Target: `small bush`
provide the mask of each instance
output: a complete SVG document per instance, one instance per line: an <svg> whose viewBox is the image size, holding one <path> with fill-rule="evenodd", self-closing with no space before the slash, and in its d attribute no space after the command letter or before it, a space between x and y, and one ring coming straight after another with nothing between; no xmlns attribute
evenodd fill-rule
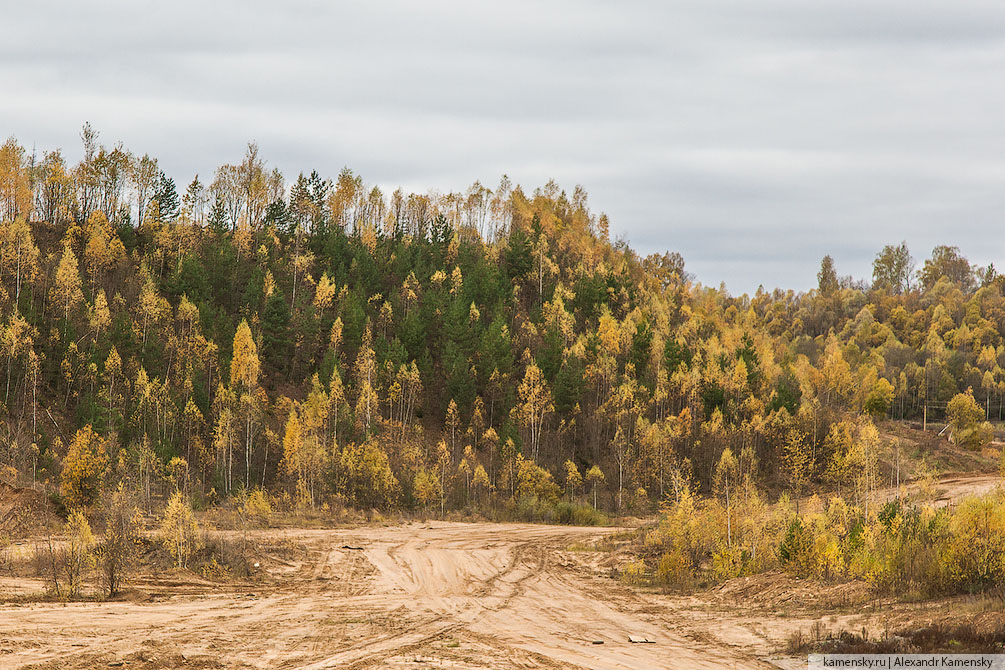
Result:
<svg viewBox="0 0 1005 670"><path fill-rule="evenodd" d="M640 585L646 582L646 567L644 561L640 560L636 560L626 565L621 574L622 581L630 585Z"/></svg>
<svg viewBox="0 0 1005 670"><path fill-rule="evenodd" d="M88 520L80 509L76 509L71 513L67 523L67 531L68 539L67 546L63 554L65 581L65 596L71 598L77 597L80 593L84 578L94 566L95 562L94 553L95 539Z"/></svg>
<svg viewBox="0 0 1005 670"><path fill-rule="evenodd" d="M139 518L138 507L130 494L121 485L116 492L112 494L106 503L104 511L105 533L97 548L96 555L102 582L109 597L114 597L119 591L124 580L133 566L139 549L140 538L137 529Z"/></svg>
<svg viewBox="0 0 1005 670"><path fill-rule="evenodd" d="M247 497L240 506L240 511L243 516L247 518L256 520L263 523L268 523L273 513L273 506L269 494L262 489L255 488Z"/></svg>
<svg viewBox="0 0 1005 670"><path fill-rule="evenodd" d="M608 521L607 517L590 505L564 502L559 502L555 508L555 514L554 521L561 524L584 526L597 526L606 525Z"/></svg>
<svg viewBox="0 0 1005 670"><path fill-rule="evenodd" d="M687 494L666 509L657 526L645 532L640 555L655 572L655 582L667 589L684 589L702 582L713 583L781 567L797 576L825 580L848 578L865 580L881 591L926 597L962 593L1003 593L1005 585L1005 493L997 492L985 496L963 500L954 508L937 509L901 500L891 501L869 515L837 498L830 501L825 512L810 511L798 516L782 502L770 509L747 502L745 511L735 514L731 544L722 507L714 500L698 500Z"/></svg>
<svg viewBox="0 0 1005 670"><path fill-rule="evenodd" d="M589 526L597 526L606 525L610 522L607 517L589 504L571 503L564 501L558 501L552 498L539 498L535 496L522 496L508 503L502 510L489 510L490 517L499 520L515 520L542 523Z"/></svg>
<svg viewBox="0 0 1005 670"><path fill-rule="evenodd" d="M746 561L745 552L739 547L734 545L733 547L723 546L713 552L712 561L712 578L716 581L725 581L739 576L743 574Z"/></svg>
<svg viewBox="0 0 1005 670"><path fill-rule="evenodd" d="M683 591L693 588L695 581L692 567L689 563L687 558L680 550L671 550L662 554L657 563L655 578L656 583L666 590L674 590Z"/></svg>
<svg viewBox="0 0 1005 670"><path fill-rule="evenodd" d="M801 518L794 518L790 524L783 540L779 546L779 556L783 564L801 576L809 576L812 572L815 561L813 554L813 544L811 535L804 527Z"/></svg>
<svg viewBox="0 0 1005 670"><path fill-rule="evenodd" d="M199 528L190 505L181 492L176 491L171 497L160 525L158 534L161 540L174 559L178 568L185 568L191 555L202 546L202 541L199 535Z"/></svg>
<svg viewBox="0 0 1005 670"><path fill-rule="evenodd" d="M942 556L947 584L955 591L977 592L1000 587L1005 583L1005 503L1001 495L978 498L970 498L961 502L953 514L948 526L948 538Z"/></svg>
<svg viewBox="0 0 1005 670"><path fill-rule="evenodd" d="M94 565L94 550L95 540L88 521L80 509L76 509L70 514L66 527L66 543L58 544L50 536L45 545L36 545L34 555L36 574L44 577L49 584L48 589L51 595L63 599L73 599L80 595L84 579Z"/></svg>

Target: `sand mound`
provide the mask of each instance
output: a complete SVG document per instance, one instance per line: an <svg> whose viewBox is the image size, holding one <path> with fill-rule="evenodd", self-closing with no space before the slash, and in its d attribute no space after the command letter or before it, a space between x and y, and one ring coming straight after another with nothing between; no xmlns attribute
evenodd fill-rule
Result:
<svg viewBox="0 0 1005 670"><path fill-rule="evenodd" d="M870 594L869 585L860 581L851 581L828 584L810 580L800 580L784 573L771 572L729 580L712 591L727 601L752 604L770 609L788 609L792 610L805 609L847 607L868 600Z"/></svg>
<svg viewBox="0 0 1005 670"><path fill-rule="evenodd" d="M28 488L19 488L0 482L0 536L11 538L22 536L28 534L34 530L46 527L57 518L53 505L42 493Z"/></svg>

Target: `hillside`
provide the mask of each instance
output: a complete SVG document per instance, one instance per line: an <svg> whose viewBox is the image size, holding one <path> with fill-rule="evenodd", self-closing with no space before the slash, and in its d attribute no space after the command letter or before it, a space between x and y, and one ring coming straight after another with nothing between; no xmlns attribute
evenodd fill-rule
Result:
<svg viewBox="0 0 1005 670"><path fill-rule="evenodd" d="M0 469L11 485L41 485L70 505L92 505L121 481L150 498L180 487L204 505L259 486L299 506L506 510L526 516L554 518L561 497L620 513L647 513L685 489L712 492L725 472L798 495L820 485L872 491L896 441L881 437L876 419L949 420L959 447L979 453L992 439L984 414L1001 421L1005 386L1005 302L996 270L974 268L952 247L937 247L916 274L906 246L888 246L877 253L872 283L839 278L829 256L822 260L818 291L777 291L738 296L694 283L678 253L640 257L626 243L609 241L609 219L591 211L583 188L567 193L552 182L529 193L504 178L495 190L476 183L465 193L384 193L347 169L332 179L308 171L288 181L250 146L244 159L180 190L149 155L101 145L87 125L82 162L70 166L58 150L32 157L12 138L0 150L0 324L3 346Z"/></svg>

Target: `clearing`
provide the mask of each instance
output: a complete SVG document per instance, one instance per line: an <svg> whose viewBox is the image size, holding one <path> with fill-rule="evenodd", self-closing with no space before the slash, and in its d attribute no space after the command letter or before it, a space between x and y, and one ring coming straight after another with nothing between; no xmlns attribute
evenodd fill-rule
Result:
<svg viewBox="0 0 1005 670"><path fill-rule="evenodd" d="M767 667L741 644L735 646L689 633L674 621L675 610L610 578L609 553L589 549L589 545L619 530L516 524L436 522L343 530L263 530L250 533L259 548L260 578L243 583L218 584L181 571L134 581L143 596L140 601L6 604L0 607L0 666L13 668L174 667L229 668L384 668L428 666L458 668L624 668ZM629 635L644 636L656 644L630 644Z"/></svg>
<svg viewBox="0 0 1005 670"><path fill-rule="evenodd" d="M844 631L868 633L871 639L904 629L958 620L982 625L1001 620L1001 601L974 596L919 602L876 597L863 582L824 585L775 573L740 578L692 595L668 595L626 586L615 578L627 560L632 529L435 521L329 529L272 528L246 531L211 531L235 546L247 539L247 557L255 567L249 579L207 579L188 571L143 571L132 578L122 600L60 603L38 601L45 582L25 575L0 579L0 668L341 668L566 668L621 669L803 667L806 656L786 651L794 638ZM996 475L945 476L937 485L940 503L950 503L963 495L987 492L1001 481ZM27 540L12 544L0 558L25 564L33 545ZM630 635L651 640L653 644L629 642Z"/></svg>

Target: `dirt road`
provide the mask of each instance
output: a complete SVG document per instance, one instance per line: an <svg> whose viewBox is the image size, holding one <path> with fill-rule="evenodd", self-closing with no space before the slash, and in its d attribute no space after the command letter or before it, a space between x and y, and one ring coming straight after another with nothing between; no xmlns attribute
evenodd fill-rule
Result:
<svg viewBox="0 0 1005 670"><path fill-rule="evenodd" d="M125 663L124 667L329 668L447 667L452 668L751 668L768 666L742 645L731 646L693 636L673 621L673 611L618 584L606 572L601 551L571 551L616 530L506 524L468 524L438 522L390 527L366 527L352 530L260 531L254 538L262 547L259 584L219 586L182 573L144 580L138 587L152 597L144 602L0 605L0 667L90 668ZM653 644L630 644L629 634L653 639Z"/></svg>

